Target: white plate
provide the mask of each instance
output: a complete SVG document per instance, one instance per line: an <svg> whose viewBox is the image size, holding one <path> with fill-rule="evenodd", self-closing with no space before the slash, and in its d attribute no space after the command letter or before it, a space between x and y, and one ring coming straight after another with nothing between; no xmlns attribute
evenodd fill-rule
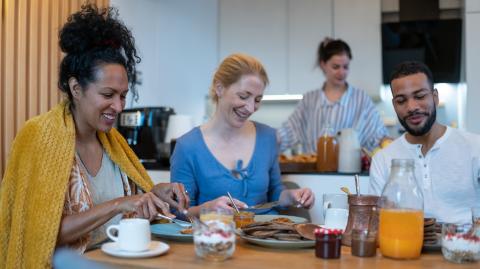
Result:
<svg viewBox="0 0 480 269"><path fill-rule="evenodd" d="M149 247L146 251L136 252L125 251L120 249L117 242L112 242L106 243L102 245L101 250L106 253L113 256L125 258L143 258L156 256L167 252L170 248L168 244L158 241L151 241Z"/></svg>
<svg viewBox="0 0 480 269"><path fill-rule="evenodd" d="M193 235L191 234L183 234L182 235L181 230L186 229L176 224L172 223L167 223L163 224L157 224L151 225L151 233L161 238L170 240L186 242L193 242Z"/></svg>
<svg viewBox="0 0 480 269"><path fill-rule="evenodd" d="M239 231L239 236L243 239L250 243L251 243L262 246L271 248L288 249L292 249L305 248L314 247L315 245L315 241L311 240L293 241L284 241L272 239L260 239L252 237L246 235L241 231Z"/></svg>
<svg viewBox="0 0 480 269"><path fill-rule="evenodd" d="M315 246L315 241L311 240L293 241L284 241L273 239L262 239L251 237L245 234L239 228L236 233L243 239L250 243L266 247L274 248L287 249L291 249L306 248ZM287 218L291 220L295 223L306 223L307 219L300 217L285 215L256 215L253 219L257 222L270 221L273 219L282 217L283 218Z"/></svg>
<svg viewBox="0 0 480 269"><path fill-rule="evenodd" d="M307 221L307 219L301 217L285 215L255 215L254 220L257 222L271 221L273 219L282 217L283 218L287 218L291 220L295 223L306 223Z"/></svg>

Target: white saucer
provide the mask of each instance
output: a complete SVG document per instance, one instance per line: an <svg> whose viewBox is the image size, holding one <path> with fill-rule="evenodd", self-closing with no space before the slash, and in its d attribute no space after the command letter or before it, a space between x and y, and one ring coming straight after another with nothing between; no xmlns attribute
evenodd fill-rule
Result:
<svg viewBox="0 0 480 269"><path fill-rule="evenodd" d="M101 250L107 254L118 257L129 258L140 258L151 257L159 255L167 252L170 248L168 244L158 241L151 241L148 249L144 251L139 252L135 252L125 251L120 249L117 242L112 242L106 243L102 245Z"/></svg>

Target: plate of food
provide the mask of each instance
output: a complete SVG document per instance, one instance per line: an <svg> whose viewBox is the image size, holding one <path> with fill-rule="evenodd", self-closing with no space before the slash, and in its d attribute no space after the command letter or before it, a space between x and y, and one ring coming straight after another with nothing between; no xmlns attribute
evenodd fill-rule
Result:
<svg viewBox="0 0 480 269"><path fill-rule="evenodd" d="M245 226L238 230L238 233L241 238L250 243L266 247L285 249L289 249L313 247L316 241L307 239L300 234L297 229L297 224L306 222L306 219L297 217L289 216L276 215L276 217L266 217L271 215L255 216L256 222Z"/></svg>
<svg viewBox="0 0 480 269"><path fill-rule="evenodd" d="M188 242L192 242L193 240L193 232L192 228L188 228L182 227L177 224L173 223L164 223L162 224L155 224L151 225L151 233L161 238L177 241Z"/></svg>
<svg viewBox="0 0 480 269"><path fill-rule="evenodd" d="M302 223L306 223L307 221L308 220L302 217L293 216L285 215L255 215L254 219L256 223L257 222L273 221L271 220L273 220L277 222L283 222Z"/></svg>

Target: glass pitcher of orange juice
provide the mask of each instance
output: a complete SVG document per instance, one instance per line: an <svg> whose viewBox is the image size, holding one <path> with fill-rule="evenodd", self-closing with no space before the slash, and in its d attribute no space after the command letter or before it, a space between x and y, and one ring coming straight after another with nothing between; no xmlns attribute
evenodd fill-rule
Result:
<svg viewBox="0 0 480 269"><path fill-rule="evenodd" d="M423 213L423 194L415 179L414 170L414 160L410 159L393 159L392 163L390 177L382 192L382 195L379 201L379 227L378 236L380 251L383 256L399 259L414 259L420 256L423 243L424 214Z"/></svg>

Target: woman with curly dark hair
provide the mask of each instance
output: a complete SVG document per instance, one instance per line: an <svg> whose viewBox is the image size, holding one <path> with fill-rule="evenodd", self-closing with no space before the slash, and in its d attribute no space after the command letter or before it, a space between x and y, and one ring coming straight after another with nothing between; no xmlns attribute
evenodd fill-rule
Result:
<svg viewBox="0 0 480 269"><path fill-rule="evenodd" d="M60 65L58 86L66 95L67 99L48 112L28 121L15 139L0 190L0 268L41 268L50 267L51 257L57 246L68 246L82 252L101 243L106 239L105 232L106 226L116 223L122 218L132 216L152 220L159 212L168 215L170 206L183 211L189 202L181 183L154 185L146 171L119 132L113 128L116 118L125 106L126 95L130 91L135 95L135 66L139 61L131 32L117 19L118 13L115 8L99 9L92 5L86 5L78 12L70 16L60 32L60 46L65 55Z"/></svg>

